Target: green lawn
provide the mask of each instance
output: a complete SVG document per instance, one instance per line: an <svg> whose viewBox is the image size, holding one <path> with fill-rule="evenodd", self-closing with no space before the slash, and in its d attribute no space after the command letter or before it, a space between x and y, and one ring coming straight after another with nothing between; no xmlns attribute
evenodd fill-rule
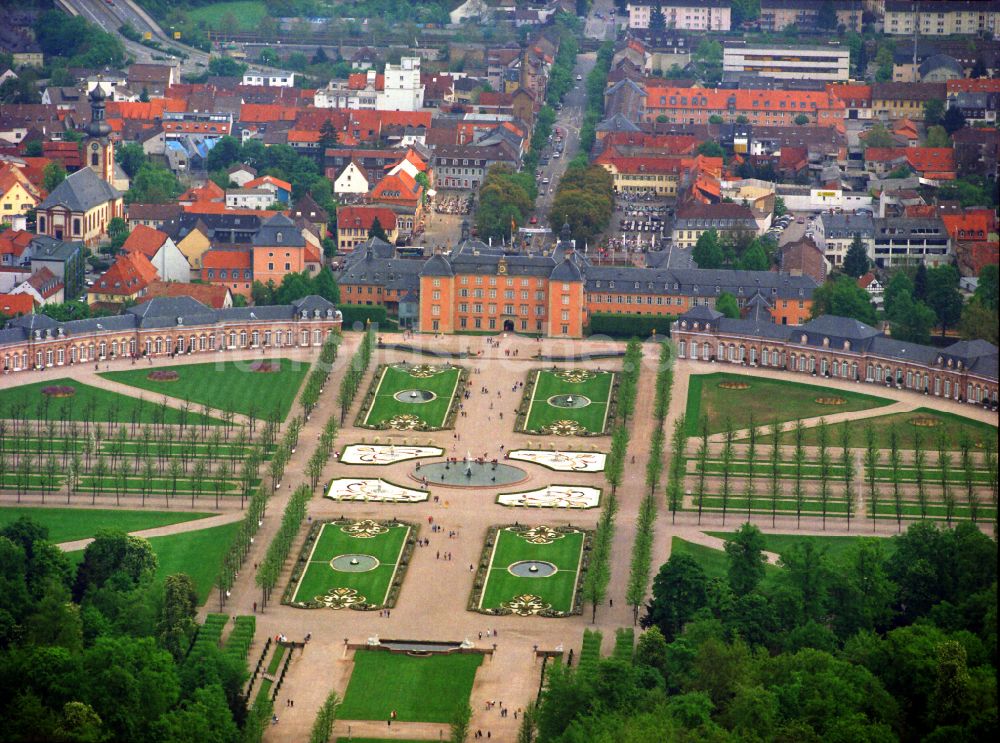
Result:
<svg viewBox="0 0 1000 743"><path fill-rule="evenodd" d="M758 425L768 425L776 421L781 422L845 412L865 410L892 404L893 401L866 394L838 390L832 391L822 386L721 372L690 377L686 411L687 433L691 436L700 435L702 418L707 416L709 433L718 433L725 430L727 418L737 430L747 427L751 414ZM842 398L847 402L838 405L820 404L815 399L828 396ZM718 386L726 381L751 385L746 389L726 389ZM782 441L788 443L791 435L786 433ZM834 443L838 440L833 436L830 443Z"/></svg>
<svg viewBox="0 0 1000 743"><path fill-rule="evenodd" d="M671 543L671 555L678 554L687 554L694 558L703 569L709 578L718 578L724 581L728 579L728 558L726 553L722 550L690 542L675 536ZM772 580L781 569L768 563L765 567L765 581Z"/></svg>
<svg viewBox="0 0 1000 743"><path fill-rule="evenodd" d="M529 432L539 432L545 427L557 421L567 420L576 422L588 432L594 434L604 433L606 425L607 413L614 377L614 372L588 372L584 370L565 370L566 372L588 374L589 378L574 382L561 376L564 372L554 372L547 370L538 370L536 375L525 423L525 430ZM590 403L583 407L558 407L549 402L552 397L563 395L588 398Z"/></svg>
<svg viewBox="0 0 1000 743"><path fill-rule="evenodd" d="M199 405L205 405L218 410L228 410L245 415L254 414L258 417L267 417L277 410L282 420L286 417L309 369L309 364L285 359L255 359L251 361L227 361L171 366L168 370L178 372L179 379L172 381L157 381L148 379L149 368L104 373L100 375L113 381ZM280 372L255 372L250 365L262 363L280 364Z"/></svg>
<svg viewBox="0 0 1000 743"><path fill-rule="evenodd" d="M188 18L195 23L203 21L213 28L229 27L235 21L236 27L241 30L253 30L257 28L266 15L266 4L261 0L238 0L230 2L221 2L185 11Z"/></svg>
<svg viewBox="0 0 1000 743"><path fill-rule="evenodd" d="M49 539L54 542L65 542L92 537L98 529L108 527L117 528L131 532L204 518L214 514L204 513L152 511L107 510L34 507L0 507L0 526L8 524L24 516L49 529Z"/></svg>
<svg viewBox="0 0 1000 743"><path fill-rule="evenodd" d="M387 533L368 538L355 537L344 532L341 524L329 523L322 526L308 558L309 562L292 597L293 602L311 602L324 595L334 588L350 588L355 590L371 604L384 605L396 566L411 528L403 523L390 528ZM330 563L333 558L347 554L358 554L369 555L379 560L379 565L373 569L365 572L346 572L335 570Z"/></svg>
<svg viewBox="0 0 1000 743"><path fill-rule="evenodd" d="M397 415L413 415L420 419L427 428L435 429L443 427L461 374L460 367L421 365L406 365L417 373L416 377L403 365L385 365L372 381L376 391L361 425L368 427L382 427ZM433 393L434 398L426 402L402 402L394 398L396 394L407 390L418 390ZM421 375L432 369L441 370L428 376Z"/></svg>
<svg viewBox="0 0 1000 743"><path fill-rule="evenodd" d="M988 439L997 440L998 428L990 424L957 415L928 408L919 408L911 412L883 415L852 422L850 426L850 445L858 449L866 446L866 427L871 424L876 434L877 445L884 449L889 448L889 430L895 426L901 449L913 449L914 434L920 434L923 446L928 452L928 465L936 464L937 439L942 433L952 449L957 450L963 434L968 435L974 443L981 445ZM839 445L843 423L829 425L829 440L832 445ZM815 445L817 440L817 428L811 427L804 431L804 443L808 446ZM937 426L914 425L913 420L931 418L939 422ZM785 446L792 443L790 433L784 433L781 441ZM764 436L760 440L765 443L769 442L771 436ZM883 462L888 457L884 451Z"/></svg>
<svg viewBox="0 0 1000 743"><path fill-rule="evenodd" d="M458 708L468 703L476 672L482 661L481 654L436 654L422 657L379 651L357 651L354 656L354 666L342 705L338 711L338 720L387 720L394 710L399 722L422 722L451 723Z"/></svg>
<svg viewBox="0 0 1000 743"><path fill-rule="evenodd" d="M161 584L169 574L185 573L193 579L199 598L199 604L204 604L214 584L223 556L228 549L232 538L239 527L239 521L230 524L172 535L152 538L148 540L159 560L155 581ZM78 550L66 554L75 565L83 559L84 551Z"/></svg>
<svg viewBox="0 0 1000 743"><path fill-rule="evenodd" d="M88 417L88 411L93 411L93 421L102 423L113 422L131 422L133 411L137 411L137 421L146 425L157 421L157 410L163 409L163 423L180 424L182 411L168 407L162 409L156 400L131 397L80 383L70 378L62 378L45 382L38 382L0 390L0 417L6 418L13 417L18 405L23 402L27 403L27 414L30 419L41 419L46 416L51 420L85 421ZM49 398L40 391L47 386L70 386L75 388L75 394L66 398ZM187 415L187 423L191 425L203 423L222 424L221 420L203 415L191 409Z"/></svg>
<svg viewBox="0 0 1000 743"><path fill-rule="evenodd" d="M534 544L527 541L517 532L502 528L497 533L497 540L481 596L480 609L497 608L517 596L528 594L538 596L555 611L570 612L572 608L584 538L584 532L569 533L547 544ZM557 571L548 577L517 577L508 570L511 564L526 560L538 560L556 565Z"/></svg>
<svg viewBox="0 0 1000 743"><path fill-rule="evenodd" d="M810 542L821 550L825 550L827 558L833 560L840 560L850 553L861 539L879 538L877 537L849 536L822 536L787 534L774 534L764 533L766 551L782 554L795 545ZM887 557L895 548L894 542L890 539L881 538L882 548ZM734 534L730 532L717 532L712 531L704 533L723 539L731 538Z"/></svg>

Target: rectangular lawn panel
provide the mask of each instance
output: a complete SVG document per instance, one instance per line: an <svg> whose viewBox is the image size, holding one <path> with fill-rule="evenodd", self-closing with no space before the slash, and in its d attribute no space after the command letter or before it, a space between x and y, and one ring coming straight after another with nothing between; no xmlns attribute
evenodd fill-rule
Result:
<svg viewBox="0 0 1000 743"><path fill-rule="evenodd" d="M69 378L53 380L0 389L0 417L11 418L18 404L27 403L27 417L33 420L42 418L44 414L52 421L64 420L81 422L87 420L89 411L93 410L93 421L103 423L110 422L131 423L133 411L138 410L137 421L144 424L156 423L157 410L161 408L159 402L148 395L139 400L139 395L132 397L81 383ZM206 422L214 425L224 423L221 419L203 415L191 409L187 415L186 421L189 426ZM67 397L49 397L42 393L43 388L50 386L66 386L74 388L74 395ZM183 412L167 406L164 411L163 424L180 424Z"/></svg>
<svg viewBox="0 0 1000 743"><path fill-rule="evenodd" d="M689 436L700 435L702 418L707 417L709 433L724 432L727 418L737 430L746 428L751 415L758 426L801 419L870 409L893 404L894 401L867 394L840 390L831 390L823 386L770 379L760 376L752 376L721 372L690 376L686 413L687 432ZM824 397L835 397L844 400L843 404L822 404L815 400ZM726 383L750 386L740 389L728 389L719 386ZM782 443L789 444L791 433L784 433ZM831 436L831 444L837 442L836 436Z"/></svg>
<svg viewBox="0 0 1000 743"><path fill-rule="evenodd" d="M566 420L573 421L592 434L602 434L605 429L609 401L615 374L611 372L590 372L586 370L566 370L559 372L539 370L536 375L525 423L525 431L530 432L539 431L557 421ZM551 404L549 399L563 395L582 396L590 400L589 404L583 407L562 407ZM565 378L565 372L581 373L590 377L575 382Z"/></svg>
<svg viewBox="0 0 1000 743"><path fill-rule="evenodd" d="M434 654L422 657L379 651L359 650L354 654L354 666L344 698L337 715L339 720L388 720L392 711L397 712L397 722L419 722L450 723L458 710L468 703L476 672L482 661L482 654Z"/></svg>
<svg viewBox="0 0 1000 743"><path fill-rule="evenodd" d="M888 556L896 549L893 540L882 537L862 536L823 536L788 534L778 534L764 533L765 550L782 555L789 551L792 547L809 542L825 553L830 560L841 560L851 553L861 540L872 539L879 539L884 556ZM734 533L709 531L707 534L723 539L733 538Z"/></svg>
<svg viewBox="0 0 1000 743"><path fill-rule="evenodd" d="M0 507L0 526L4 526L22 517L26 517L49 529L49 540L58 543L93 537L99 528L114 528L132 532L200 519L213 515L209 513L89 509L30 507Z"/></svg>
<svg viewBox="0 0 1000 743"><path fill-rule="evenodd" d="M709 578L717 578L724 581L728 581L728 555L722 550L691 542L675 536L671 541L671 554L687 554L697 561ZM770 582L778 575L780 568L768 562L765 566L765 582Z"/></svg>
<svg viewBox="0 0 1000 743"><path fill-rule="evenodd" d="M164 367L156 366L153 370L175 371L179 378L172 381L149 380L150 367L102 373L103 377L116 382L198 405L206 405L217 410L230 410L239 414L266 417L277 411L282 420L286 417L310 367L308 363L279 358L238 361L222 361ZM253 364L278 364L279 371L254 371Z"/></svg>
<svg viewBox="0 0 1000 743"><path fill-rule="evenodd" d="M383 605L401 554L411 527L404 525L391 526L388 532L369 538L356 537L344 532L341 524L328 523L322 525L309 557L307 565L292 597L292 602L311 602L335 588L348 588L356 590L369 604ZM346 572L333 569L330 563L333 558L348 554L370 555L380 562L374 569L364 572Z"/></svg>
<svg viewBox="0 0 1000 743"><path fill-rule="evenodd" d="M583 532L564 533L563 537L546 544L531 543L514 531L501 529L497 531L497 539L481 596L480 609L498 608L518 595L531 594L539 597L555 611L568 612L572 611L578 573L585 536ZM543 561L556 565L557 571L548 577L519 577L507 570L511 564L529 560Z"/></svg>
<svg viewBox="0 0 1000 743"><path fill-rule="evenodd" d="M413 415L420 419L427 428L443 428L461 373L460 367L451 367L429 376L415 375L400 365L385 365L374 380L375 394L361 424L368 427L382 427L397 415ZM399 401L394 395L407 390L431 392L435 397L427 402L411 403ZM410 365L411 369L421 369L428 365Z"/></svg>

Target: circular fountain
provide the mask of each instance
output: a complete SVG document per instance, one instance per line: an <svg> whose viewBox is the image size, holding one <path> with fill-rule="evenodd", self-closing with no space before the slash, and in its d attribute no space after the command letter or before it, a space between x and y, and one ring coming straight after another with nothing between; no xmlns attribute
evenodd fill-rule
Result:
<svg viewBox="0 0 1000 743"><path fill-rule="evenodd" d="M508 572L517 577L536 578L549 577L557 572L557 567L553 564L548 562L535 560L528 560L513 563L508 566Z"/></svg>
<svg viewBox="0 0 1000 743"><path fill-rule="evenodd" d="M428 403L436 399L437 395L429 390L415 389L407 389L399 391L394 394L394 398L398 401L403 403L416 404Z"/></svg>
<svg viewBox="0 0 1000 743"><path fill-rule="evenodd" d="M380 563L378 559L370 555L364 554L346 554L337 556L330 561L330 565L335 571L358 573L371 571L378 567Z"/></svg>
<svg viewBox="0 0 1000 743"><path fill-rule="evenodd" d="M581 408L591 405L591 400L585 396L581 395L569 395L563 394L550 397L547 401L550 406L561 408Z"/></svg>

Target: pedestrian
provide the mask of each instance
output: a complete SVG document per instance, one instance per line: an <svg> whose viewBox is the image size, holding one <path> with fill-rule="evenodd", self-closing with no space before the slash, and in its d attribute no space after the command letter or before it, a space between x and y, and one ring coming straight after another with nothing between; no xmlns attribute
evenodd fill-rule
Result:
<svg viewBox="0 0 1000 743"><path fill-rule="evenodd" d="M253 612L256 613L257 609L257 603L255 600L253 603Z"/></svg>

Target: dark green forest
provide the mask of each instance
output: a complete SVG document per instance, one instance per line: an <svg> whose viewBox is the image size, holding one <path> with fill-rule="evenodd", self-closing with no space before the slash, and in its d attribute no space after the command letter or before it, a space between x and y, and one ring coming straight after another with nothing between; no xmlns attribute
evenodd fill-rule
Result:
<svg viewBox="0 0 1000 743"><path fill-rule="evenodd" d="M519 740L568 743L662 743L670 741L769 741L843 743L905 741L947 741L951 743L993 740L997 732L996 663L997 637L997 544L973 525L964 523L952 530L920 522L890 541L863 538L838 562L805 541L783 554L779 573L765 576L763 536L755 526L745 525L727 543L728 577L710 579L692 556L675 554L659 569L642 623L645 629L631 659L610 658L579 666L551 665L538 706L527 711Z"/></svg>
<svg viewBox="0 0 1000 743"><path fill-rule="evenodd" d="M163 583L153 582L158 559L146 540L111 530L99 532L76 569L64 552L47 539L47 529L23 517L0 530L0 737L10 743L28 741L98 743L105 741L231 743L240 740L245 708L240 694L248 673L245 660L209 645L189 653L196 626L197 594L187 575L169 575Z"/></svg>

